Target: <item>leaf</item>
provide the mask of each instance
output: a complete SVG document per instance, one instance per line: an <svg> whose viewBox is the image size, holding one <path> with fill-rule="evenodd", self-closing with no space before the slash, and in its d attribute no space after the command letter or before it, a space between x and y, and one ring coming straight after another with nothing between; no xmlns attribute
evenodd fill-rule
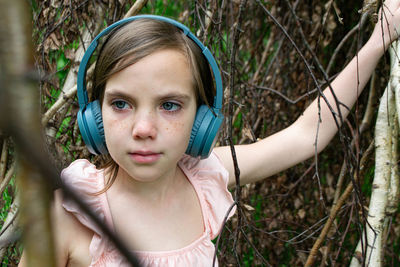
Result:
<svg viewBox="0 0 400 267"><path fill-rule="evenodd" d="M255 209L251 206L247 204L243 204L244 207L249 211L254 211Z"/></svg>

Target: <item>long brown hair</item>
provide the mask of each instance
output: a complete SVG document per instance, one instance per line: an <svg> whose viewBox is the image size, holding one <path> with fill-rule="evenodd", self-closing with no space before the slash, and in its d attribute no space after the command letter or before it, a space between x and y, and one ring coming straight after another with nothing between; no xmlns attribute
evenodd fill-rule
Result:
<svg viewBox="0 0 400 267"><path fill-rule="evenodd" d="M209 105L213 103L215 92L215 87L209 65L198 46L179 29L173 25L162 21L151 19L138 19L122 26L111 32L105 40L100 50L94 71L92 97L94 99L99 99L101 104L103 102L105 87L106 83L110 76L137 62L141 59L157 51L165 49L175 49L183 53L187 59L191 69L194 89L197 97L197 103L202 103ZM104 193L111 187L117 176L119 167L111 157L110 155L103 155L99 168L104 168L107 179L104 188L98 194Z"/></svg>

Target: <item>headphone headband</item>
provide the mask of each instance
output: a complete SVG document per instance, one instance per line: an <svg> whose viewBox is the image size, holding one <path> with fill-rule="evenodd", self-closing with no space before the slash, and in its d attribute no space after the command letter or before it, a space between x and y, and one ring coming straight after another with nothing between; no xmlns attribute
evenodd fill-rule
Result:
<svg viewBox="0 0 400 267"><path fill-rule="evenodd" d="M186 26L172 19L160 16L154 15L138 15L123 19L112 24L105 29L96 36L87 49L81 61L80 66L78 71L77 82L77 91L79 106L82 111L85 108L89 102L86 85L86 75L87 71L88 63L90 59L98 45L98 40L102 37L107 34L114 29L120 26L130 22L138 19L147 18L166 22L171 24L177 27L182 30L185 35L195 42L200 49L207 60L212 70L215 81L216 89L216 95L214 98L213 108L219 110L222 108L222 98L223 92L221 75L217 64L213 56L209 50L201 42Z"/></svg>

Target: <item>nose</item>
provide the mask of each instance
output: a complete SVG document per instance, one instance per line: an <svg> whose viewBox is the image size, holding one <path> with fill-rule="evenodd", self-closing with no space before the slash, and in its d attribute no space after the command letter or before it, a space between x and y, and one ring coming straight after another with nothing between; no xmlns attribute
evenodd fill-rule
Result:
<svg viewBox="0 0 400 267"><path fill-rule="evenodd" d="M133 138L136 139L155 139L157 134L156 119L149 113L145 114L136 114L135 122L133 126L132 133Z"/></svg>

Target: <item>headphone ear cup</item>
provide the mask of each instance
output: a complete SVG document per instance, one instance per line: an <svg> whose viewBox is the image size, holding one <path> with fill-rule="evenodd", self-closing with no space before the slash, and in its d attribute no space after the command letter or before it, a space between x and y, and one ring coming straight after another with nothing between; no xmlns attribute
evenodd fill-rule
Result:
<svg viewBox="0 0 400 267"><path fill-rule="evenodd" d="M195 146L195 140L196 139L198 135L199 129L202 123L207 110L204 106L205 105L201 105L197 110L193 124L189 141L187 149L185 153L191 156L196 157L198 156L199 148L199 144L198 146L197 142Z"/></svg>
<svg viewBox="0 0 400 267"><path fill-rule="evenodd" d="M78 123L81 133L83 139L89 151L93 154L107 154L108 152L105 141L104 129L102 119L100 104L98 100L88 103L85 109L78 112Z"/></svg>
<svg viewBox="0 0 400 267"><path fill-rule="evenodd" d="M198 109L196 115L193 125L189 142L186 154L196 157L207 158L210 154L215 144L217 138L216 138L223 120L223 116L219 112L218 110L212 110L206 105L201 105Z"/></svg>

